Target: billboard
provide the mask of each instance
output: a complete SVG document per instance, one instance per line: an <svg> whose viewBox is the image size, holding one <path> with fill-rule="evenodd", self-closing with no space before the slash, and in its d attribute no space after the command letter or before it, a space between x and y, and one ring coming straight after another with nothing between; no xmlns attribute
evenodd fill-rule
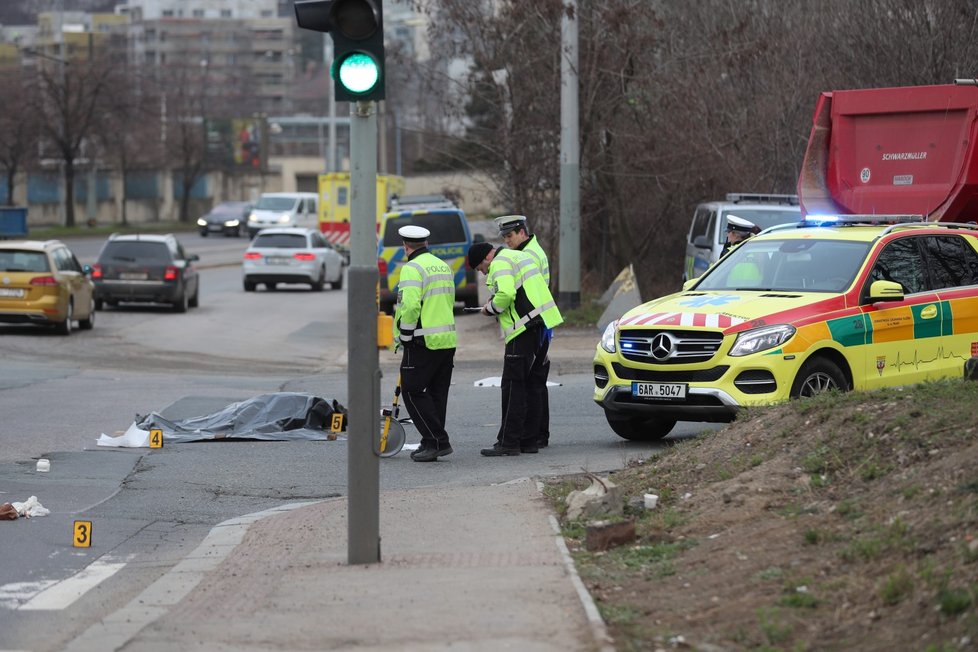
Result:
<svg viewBox="0 0 978 652"><path fill-rule="evenodd" d="M265 171L267 167L267 131L265 119L256 117L248 118L218 119L209 119L205 121L207 142L207 164L217 168Z"/></svg>

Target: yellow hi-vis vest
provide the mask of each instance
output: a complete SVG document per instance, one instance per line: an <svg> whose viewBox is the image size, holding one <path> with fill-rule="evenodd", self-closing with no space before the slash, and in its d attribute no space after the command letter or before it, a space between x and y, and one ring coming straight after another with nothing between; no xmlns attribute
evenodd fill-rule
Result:
<svg viewBox="0 0 978 652"><path fill-rule="evenodd" d="M536 235L531 235L518 249L532 256L536 262L548 287L550 286L550 274L549 263L547 255L541 246Z"/></svg>
<svg viewBox="0 0 978 652"><path fill-rule="evenodd" d="M508 342L523 332L531 321L540 321L548 328L553 328L562 323L563 319L533 257L522 251L499 249L489 266L487 282L491 297L486 307L490 313L497 315L503 339Z"/></svg>
<svg viewBox="0 0 978 652"><path fill-rule="evenodd" d="M455 291L454 274L450 266L429 252L424 251L402 266L398 286L398 304L394 318L395 337L399 337L401 344L418 343L432 350L456 348L457 340L454 318Z"/></svg>

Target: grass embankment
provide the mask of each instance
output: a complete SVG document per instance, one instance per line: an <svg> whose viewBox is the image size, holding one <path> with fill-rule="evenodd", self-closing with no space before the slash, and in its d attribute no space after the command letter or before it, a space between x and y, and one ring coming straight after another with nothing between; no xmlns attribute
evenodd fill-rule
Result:
<svg viewBox="0 0 978 652"><path fill-rule="evenodd" d="M633 462L610 478L634 498L650 492L660 496L656 510L625 510L636 522L637 542L599 554L584 550L584 523L562 524L583 578L604 616L619 650L685 649L714 650L915 650L934 652L978 649L978 401L977 382L949 381L868 393L835 394L747 412L729 427L675 443L663 455ZM562 495L588 484L584 476L552 480L547 489L562 513Z"/></svg>

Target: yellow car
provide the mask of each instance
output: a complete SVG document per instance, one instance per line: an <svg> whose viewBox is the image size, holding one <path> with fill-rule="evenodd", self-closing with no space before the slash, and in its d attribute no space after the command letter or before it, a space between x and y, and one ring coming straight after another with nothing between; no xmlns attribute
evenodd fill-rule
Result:
<svg viewBox="0 0 978 652"><path fill-rule="evenodd" d="M978 355L978 227L972 224L939 224L923 222L920 217L847 216L832 218L821 216L800 226L776 227L744 242L678 293L650 301L630 311L608 326L597 347L594 362L594 400L603 408L612 430L625 439L651 441L667 436L677 421L730 422L740 407L769 404L835 389L844 391L903 385L930 379L962 377L966 361Z"/></svg>
<svg viewBox="0 0 978 652"><path fill-rule="evenodd" d="M83 267L65 244L56 240L42 241L0 241L0 323L51 325L60 334L67 335L72 332L74 320L83 329L92 329L95 320L94 287L90 277L91 269L87 266Z"/></svg>

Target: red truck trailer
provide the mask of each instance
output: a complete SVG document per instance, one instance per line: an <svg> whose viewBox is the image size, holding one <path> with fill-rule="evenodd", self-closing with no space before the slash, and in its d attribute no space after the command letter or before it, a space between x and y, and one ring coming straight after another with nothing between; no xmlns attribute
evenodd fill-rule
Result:
<svg viewBox="0 0 978 652"><path fill-rule="evenodd" d="M798 193L803 215L874 214L919 214L931 221L958 222L978 221L978 87L972 79L954 84L822 92L817 103L810 137L798 183Z"/></svg>

